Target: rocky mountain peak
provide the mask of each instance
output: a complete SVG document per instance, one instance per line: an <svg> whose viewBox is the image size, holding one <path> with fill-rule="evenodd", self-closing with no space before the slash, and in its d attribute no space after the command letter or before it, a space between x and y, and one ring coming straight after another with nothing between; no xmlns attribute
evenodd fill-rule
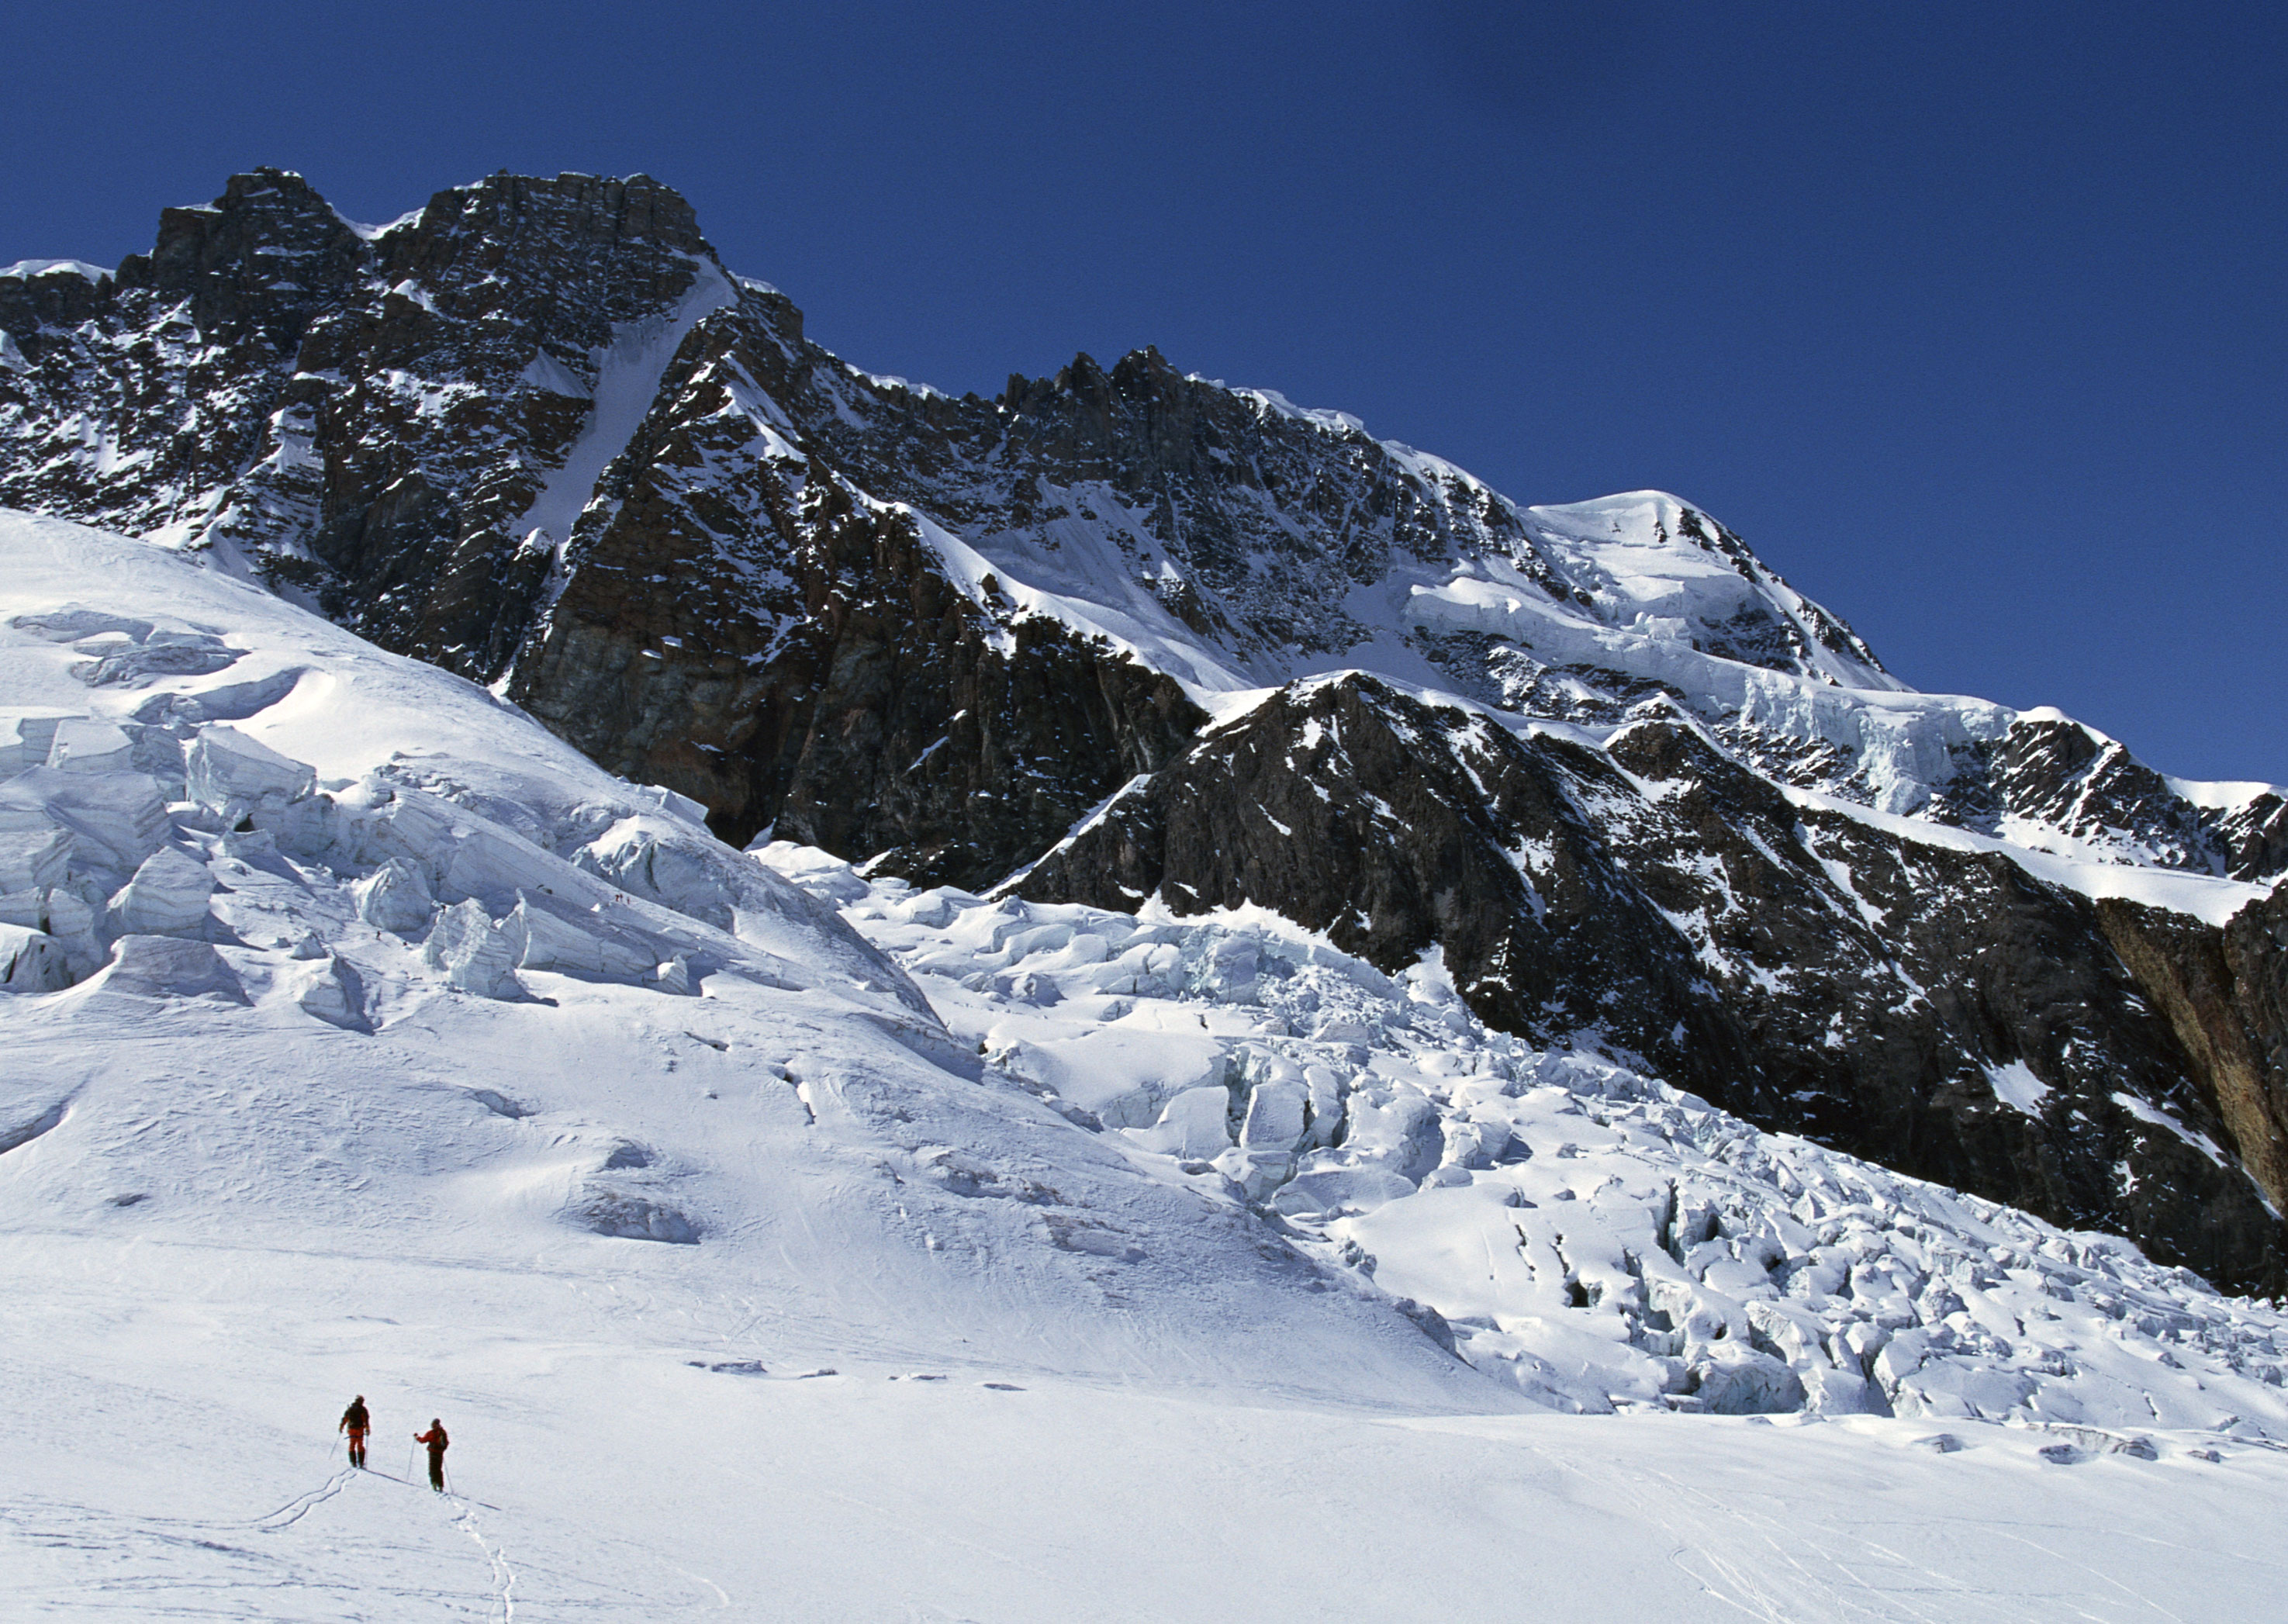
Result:
<svg viewBox="0 0 2288 1624"><path fill-rule="evenodd" d="M190 321L203 339L225 345L257 337L274 352L290 353L314 313L344 294L364 268L369 253L362 240L299 173L260 169L234 177L211 204L163 210L152 253L123 259L115 276L119 286L188 300Z"/></svg>
<svg viewBox="0 0 2288 1624"><path fill-rule="evenodd" d="M387 255L384 270L409 274L434 272L467 258L489 268L565 253L602 260L630 252L671 253L712 259L714 253L700 231L695 210L679 192L641 174L616 179L568 172L550 179L501 172L472 185L438 192L417 216L382 234Z"/></svg>

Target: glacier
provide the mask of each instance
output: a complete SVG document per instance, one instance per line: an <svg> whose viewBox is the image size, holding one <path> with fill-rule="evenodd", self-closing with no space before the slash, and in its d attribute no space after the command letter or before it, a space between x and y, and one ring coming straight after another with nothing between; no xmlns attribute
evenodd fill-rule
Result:
<svg viewBox="0 0 2288 1624"><path fill-rule="evenodd" d="M165 551L56 520L0 515L0 832L8 875L0 939L0 1227L4 1227L0 1597L26 1615L438 1618L1172 1619L1400 1618L1512 1603L1583 1620L1710 1615L2011 1618L2255 1617L2276 1586L2265 1541L2288 1481L2288 1315L2149 1263L2125 1240L2061 1229L1750 1125L1619 1065L1527 1046L1475 1020L1434 956L1394 977L1259 909L1177 918L917 887L787 842L726 848L679 796L612 778L491 693ZM413 1485L401 1439L441 1414L454 1434L449 1495ZM343 1469L332 1415L356 1391L377 1414L371 1472Z"/></svg>

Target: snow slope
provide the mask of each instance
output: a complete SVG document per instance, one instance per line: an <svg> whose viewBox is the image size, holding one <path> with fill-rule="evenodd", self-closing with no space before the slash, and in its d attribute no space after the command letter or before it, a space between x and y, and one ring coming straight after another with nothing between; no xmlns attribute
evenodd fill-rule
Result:
<svg viewBox="0 0 2288 1624"><path fill-rule="evenodd" d="M0 527L7 691L52 712L72 696L148 759L187 732L187 786L129 846L115 816L99 846L78 804L103 790L105 810L171 791L148 773L32 767L7 782L4 815L29 827L35 797L68 825L69 878L8 902L18 918L41 917L74 986L5 1003L12 1073L7 1124L46 1127L11 1154L10 1200L20 1215L83 1212L201 1235L294 1234L332 1224L411 1228L473 1258L599 1245L595 1232L677 1241L664 1267L706 1275L718 1257L756 1256L791 1305L858 1258L886 1336L915 1314L991 1346L1007 1336L1085 1369L1182 1366L1302 1333L1259 1310L1288 1298L1307 1321L1329 1313L1291 1258L1259 1256L1251 1227L1069 1127L1015 1087L986 1085L902 974L803 892L719 845L656 792L614 781L483 691L420 664L383 654L253 589L65 523L13 520ZM1376 1294L1347 1294L1339 1312L1380 1329L1340 1335L1297 1382L1434 1395L1456 1375ZM212 637L238 658L223 669L107 688L83 646L49 640L99 616L163 636ZM238 763L314 758L317 785L295 796L215 782L218 740ZM190 715L250 686L271 702L228 722L183 722ZM174 918L128 917L160 877L173 887ZM1136 1311L1116 1320L1092 1313L1113 1278ZM155 1152L150 1124L179 1116L200 1129ZM206 1200L219 1168L232 1168L227 1205ZM1294 1273L1291 1292L1251 1279ZM1013 1333L1014 1308L1042 1322Z"/></svg>
<svg viewBox="0 0 2288 1624"><path fill-rule="evenodd" d="M2112 1430L2118 1444L2147 1427L2223 1430L2288 1446L2288 1314L2219 1295L2186 1271L2156 1267L2116 1237L2074 1232L1787 1136L1771 1136L1667 1085L1575 1052L1535 1051L1472 1017L1433 956L1401 983L1262 911L1185 920L1152 907L1139 917L867 880L822 852L776 844L761 856L844 914L911 971L953 1029L1083 1127L1160 1155L1227 1200L1252 1205L1308 1252L1437 1311L1471 1364L1554 1408L1885 1415ZM2027 1110L2023 1066L1995 1076L1996 1097Z"/></svg>
<svg viewBox="0 0 2288 1624"><path fill-rule="evenodd" d="M1933 1428L1888 1421L1796 1426L1705 1417L1429 1416L1262 1397L1241 1405L1011 1367L841 1359L834 1377L719 1374L682 1364L695 1299L624 1271L572 1280L528 1271L455 1271L418 1257L358 1261L58 1241L0 1260L12 1294L36 1282L41 1306L0 1363L13 1418L0 1439L0 1612L15 1618L738 1620L1042 1624L1336 1619L1393 1624L1441 1614L1619 1623L1643 1619L2230 1620L2268 1617L2279 1592L2280 1457L2224 1444L2213 1463L2181 1453L2050 1463L2047 1436L1954 1427L1959 1452L1915 1446ZM376 1409L377 1472L405 1473L408 1434L441 1411L453 1430L456 1498L339 1468L323 1434L354 1390ZM809 1351L758 1332L743 1351L790 1351L792 1372Z"/></svg>
<svg viewBox="0 0 2288 1624"><path fill-rule="evenodd" d="M1402 987L1259 921L1180 926L879 889L814 853L730 853L675 796L610 779L493 696L160 551L55 521L0 521L0 1614L33 1617L997 1619L1410 1618L1529 1603L1537 1617L2251 1617L2279 1587L2265 1536L2283 1504L2278 1317L2084 1238L1776 1141L1625 1077L1499 1048L1426 972ZM1688 1413L1799 1371L1755 1339L1829 1361L1859 1324L1890 1329L1889 1417L1823 1405L1765 1417ZM1343 1055L1344 1144L1279 1147L1318 1082L1287 1049ZM409 1434L437 1414L454 1433L452 1496L403 1483ZM375 1473L342 1474L330 1428L354 1391L376 1409ZM1826 1226L1852 1257L1842 1291L1780 1293L1766 1257L1816 1283ZM1673 1322L1666 1353L1624 1311L1630 1252ZM1693 1242L1656 1261L1646 1203L1672 1177ZM1456 1264L1509 1215L1517 1261ZM1104 980L1142 948L1127 991Z"/></svg>

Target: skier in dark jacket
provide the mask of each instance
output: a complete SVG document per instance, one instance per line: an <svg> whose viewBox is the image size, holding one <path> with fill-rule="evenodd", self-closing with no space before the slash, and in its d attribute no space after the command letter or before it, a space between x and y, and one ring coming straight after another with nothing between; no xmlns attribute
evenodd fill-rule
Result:
<svg viewBox="0 0 2288 1624"><path fill-rule="evenodd" d="M346 1410L338 1426L338 1431L347 1434L349 1462L354 1468L363 1470L366 1462L365 1438L370 1429L370 1416L361 1395L358 1395Z"/></svg>
<svg viewBox="0 0 2288 1624"><path fill-rule="evenodd" d="M441 1420L433 1418L429 1431L414 1435L416 1442L427 1446L430 1479L433 1490L441 1493L445 1488L443 1459L449 1441Z"/></svg>

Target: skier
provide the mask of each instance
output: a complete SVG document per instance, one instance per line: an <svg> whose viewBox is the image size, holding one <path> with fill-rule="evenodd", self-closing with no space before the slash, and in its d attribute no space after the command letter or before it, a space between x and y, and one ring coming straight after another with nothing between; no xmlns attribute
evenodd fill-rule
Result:
<svg viewBox="0 0 2288 1624"><path fill-rule="evenodd" d="M365 1438L370 1428L370 1418L362 1395L357 1395L345 1411L338 1426L338 1431L346 1433L348 1440L348 1458L353 1468L364 1470L366 1462Z"/></svg>
<svg viewBox="0 0 2288 1624"><path fill-rule="evenodd" d="M441 1493L445 1490L443 1458L449 1441L441 1420L433 1417L430 1430L415 1435L415 1441L427 1446L430 1480L433 1490Z"/></svg>

